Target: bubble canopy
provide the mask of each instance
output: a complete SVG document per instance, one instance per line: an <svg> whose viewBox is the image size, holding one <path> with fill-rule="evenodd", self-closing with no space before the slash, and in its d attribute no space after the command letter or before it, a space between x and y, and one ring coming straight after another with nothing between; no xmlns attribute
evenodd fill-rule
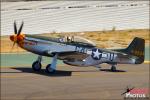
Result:
<svg viewBox="0 0 150 100"><path fill-rule="evenodd" d="M65 41L68 43L74 44L77 45L86 46L91 47L95 47L96 46L95 43L89 40L82 37L76 36L70 36L72 37L68 36L70 37L65 37Z"/></svg>

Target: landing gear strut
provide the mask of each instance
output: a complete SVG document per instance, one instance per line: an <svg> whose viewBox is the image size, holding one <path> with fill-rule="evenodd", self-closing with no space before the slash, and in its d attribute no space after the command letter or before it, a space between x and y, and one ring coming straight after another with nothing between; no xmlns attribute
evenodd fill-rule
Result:
<svg viewBox="0 0 150 100"><path fill-rule="evenodd" d="M117 71L116 70L116 66L114 65L112 65L111 70L113 72Z"/></svg>
<svg viewBox="0 0 150 100"><path fill-rule="evenodd" d="M42 56L38 56L37 60L34 62L33 61L32 68L34 71L40 71L41 69L42 64L41 66Z"/></svg>
<svg viewBox="0 0 150 100"><path fill-rule="evenodd" d="M50 73L54 73L56 71L56 67L58 54L55 54L55 55L52 60L51 64L48 64L46 67L46 72Z"/></svg>

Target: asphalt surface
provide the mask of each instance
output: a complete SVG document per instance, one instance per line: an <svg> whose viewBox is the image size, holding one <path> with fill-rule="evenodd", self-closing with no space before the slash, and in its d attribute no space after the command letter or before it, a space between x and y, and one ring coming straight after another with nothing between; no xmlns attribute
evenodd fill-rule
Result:
<svg viewBox="0 0 150 100"><path fill-rule="evenodd" d="M108 65L103 64L100 72L98 68L92 67L77 67L65 65L59 65L57 69L59 70L54 74L47 74L44 69L45 67L39 72L37 73L33 72L30 66L10 67L2 67L1 70L1 100L34 100L32 99L45 100L43 99L52 100L58 99L62 100L73 99L106 100L118 99L119 100L124 98L124 95L120 95L126 91L127 86L131 87L140 88L148 88L149 86L149 64L133 65L117 65L117 72L110 72L110 66Z"/></svg>

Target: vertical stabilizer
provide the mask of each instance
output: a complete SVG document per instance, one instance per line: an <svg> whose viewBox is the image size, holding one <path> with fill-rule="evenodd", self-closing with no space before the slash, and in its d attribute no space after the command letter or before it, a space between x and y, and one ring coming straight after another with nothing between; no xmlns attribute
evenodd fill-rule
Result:
<svg viewBox="0 0 150 100"><path fill-rule="evenodd" d="M132 55L139 57L138 58L136 61L136 64L140 64L144 62L144 58L145 44L145 40L141 38L135 37L133 41L131 43L125 50L126 53Z"/></svg>

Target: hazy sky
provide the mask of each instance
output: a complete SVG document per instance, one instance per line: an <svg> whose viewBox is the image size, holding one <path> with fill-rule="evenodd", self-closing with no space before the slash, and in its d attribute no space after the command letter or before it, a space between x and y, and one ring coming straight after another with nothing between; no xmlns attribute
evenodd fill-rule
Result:
<svg viewBox="0 0 150 100"><path fill-rule="evenodd" d="M114 2L106 1L34 1L30 2L2 2L1 5L1 35L8 34L12 34L13 32L13 23L15 19L19 24L23 20L25 24L24 25L23 33L32 34L46 33L54 31L58 32L62 32L93 31L106 30L110 30L114 27L119 30L120 29L138 29L149 28L149 2L147 1L112 1Z"/></svg>

